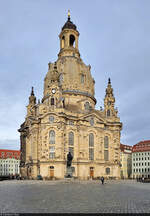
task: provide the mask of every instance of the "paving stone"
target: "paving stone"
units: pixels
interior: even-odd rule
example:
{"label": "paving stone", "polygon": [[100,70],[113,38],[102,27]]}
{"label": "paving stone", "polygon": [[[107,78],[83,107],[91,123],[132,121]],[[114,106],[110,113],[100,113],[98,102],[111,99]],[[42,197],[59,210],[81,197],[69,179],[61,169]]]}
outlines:
{"label": "paving stone", "polygon": [[67,213],[132,213],[150,213],[150,184],[148,183],[143,184],[134,180],[118,180],[106,181],[103,186],[100,181],[88,181],[70,180],[48,181],[41,181],[27,180],[21,181],[14,180],[10,181],[0,181],[0,213]]}

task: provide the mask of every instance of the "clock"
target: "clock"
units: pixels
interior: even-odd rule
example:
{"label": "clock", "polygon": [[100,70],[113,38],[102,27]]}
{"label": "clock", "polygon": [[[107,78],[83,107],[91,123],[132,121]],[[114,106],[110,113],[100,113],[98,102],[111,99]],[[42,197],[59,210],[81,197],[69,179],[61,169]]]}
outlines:
{"label": "clock", "polygon": [[51,92],[54,94],[56,93],[56,90],[54,89],[53,88]]}
{"label": "clock", "polygon": [[108,101],[108,105],[111,105],[111,103],[112,102]]}

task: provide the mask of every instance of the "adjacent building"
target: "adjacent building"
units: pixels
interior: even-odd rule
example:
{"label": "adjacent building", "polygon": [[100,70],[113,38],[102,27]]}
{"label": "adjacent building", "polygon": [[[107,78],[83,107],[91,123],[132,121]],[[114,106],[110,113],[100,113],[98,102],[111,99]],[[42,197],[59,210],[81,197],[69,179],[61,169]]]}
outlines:
{"label": "adjacent building", "polygon": [[133,146],[132,153],[132,177],[135,178],[143,177],[150,178],[150,140],[145,140],[147,141],[142,141]]}
{"label": "adjacent building", "polygon": [[44,177],[61,179],[65,177],[66,171],[67,155],[69,151],[73,155],[72,168],[73,176],[80,179],[96,178],[100,176],[120,178],[120,134],[122,127],[115,104],[115,99],[110,78],[108,81],[104,101],[104,107],[99,110],[95,108],[96,103],[95,92],[95,81],[91,74],[91,66],[85,64],[81,58],[78,45],[79,33],[76,26],[70,19],[70,14],[68,14],[68,19],[62,28],[59,35],[60,43],[60,50],[58,54],[58,59],[53,63],[48,63],[48,71],[44,80],[44,89],[42,101],[36,102],[33,87],[29,99],[29,103],[27,106],[27,114],[25,120],[19,129],[21,144],[21,176],[35,178],[40,174]]}
{"label": "adjacent building", "polygon": [[10,150],[0,149],[0,176],[9,175],[16,175],[20,174],[20,151],[16,150]]}
{"label": "adjacent building", "polygon": [[126,179],[131,177],[132,169],[132,146],[120,144],[120,151],[121,149],[120,153],[121,167],[121,172],[120,174],[122,179]]}

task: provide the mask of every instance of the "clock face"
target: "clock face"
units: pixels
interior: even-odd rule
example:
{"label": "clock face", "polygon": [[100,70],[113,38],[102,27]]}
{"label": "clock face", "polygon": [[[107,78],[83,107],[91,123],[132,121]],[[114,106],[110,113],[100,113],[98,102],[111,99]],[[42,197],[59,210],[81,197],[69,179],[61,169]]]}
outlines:
{"label": "clock face", "polygon": [[108,105],[111,105],[111,103],[112,102],[108,101]]}
{"label": "clock face", "polygon": [[54,89],[52,89],[52,93],[55,94],[56,90]]}

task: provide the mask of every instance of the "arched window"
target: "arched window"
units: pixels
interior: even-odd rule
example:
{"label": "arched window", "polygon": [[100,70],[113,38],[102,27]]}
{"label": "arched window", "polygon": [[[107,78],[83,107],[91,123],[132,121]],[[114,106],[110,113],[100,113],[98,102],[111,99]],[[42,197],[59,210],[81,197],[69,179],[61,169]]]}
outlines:
{"label": "arched window", "polygon": [[74,155],[74,133],[73,132],[69,132],[68,138],[69,152],[70,152],[73,157]]}
{"label": "arched window", "polygon": [[94,137],[93,133],[90,133],[89,136],[89,147],[94,147]]}
{"label": "arched window", "polygon": [[108,148],[109,146],[109,141],[108,136],[105,136],[104,139],[104,148]]}
{"label": "arched window", "polygon": [[104,160],[107,161],[109,160],[109,151],[108,150],[104,150]]}
{"label": "arched window", "polygon": [[107,110],[107,117],[110,117],[110,110]]}
{"label": "arched window", "polygon": [[89,136],[89,160],[94,160],[94,137],[93,133],[90,133]]}
{"label": "arched window", "polygon": [[63,36],[62,39],[61,44],[61,48],[64,48],[65,44],[65,36]]}
{"label": "arched window", "polygon": [[75,38],[74,35],[70,35],[69,45],[74,47]]}
{"label": "arched window", "polygon": [[54,159],[55,157],[55,146],[50,146],[50,150],[49,157],[50,159]]}
{"label": "arched window", "polygon": [[69,145],[73,146],[74,144],[74,133],[73,132],[69,132]]}
{"label": "arched window", "polygon": [[104,160],[107,161],[109,160],[109,149],[108,151],[109,145],[109,141],[108,136],[105,136],[104,139]]}
{"label": "arched window", "polygon": [[50,144],[55,144],[55,132],[56,131],[52,130],[49,132]]}
{"label": "arched window", "polygon": [[51,98],[51,105],[54,105],[54,98]]}

